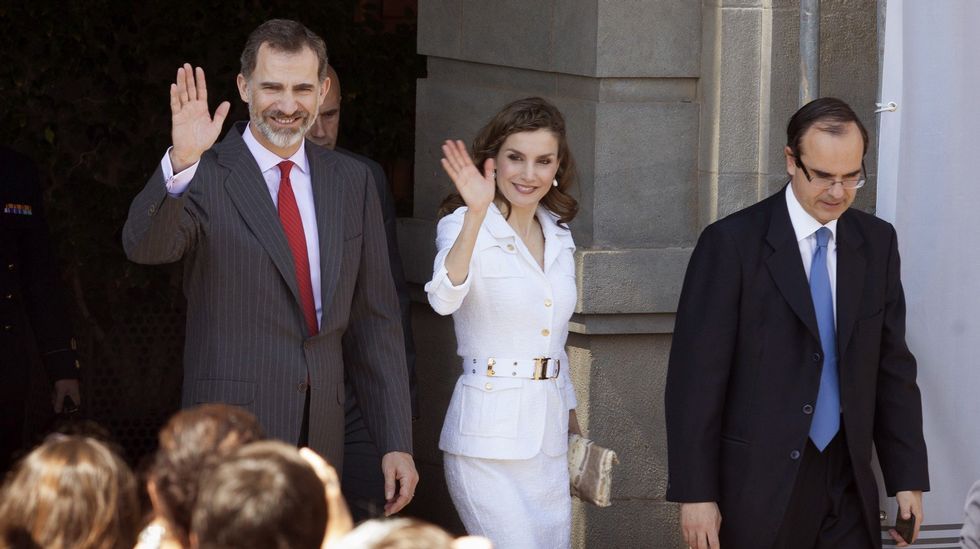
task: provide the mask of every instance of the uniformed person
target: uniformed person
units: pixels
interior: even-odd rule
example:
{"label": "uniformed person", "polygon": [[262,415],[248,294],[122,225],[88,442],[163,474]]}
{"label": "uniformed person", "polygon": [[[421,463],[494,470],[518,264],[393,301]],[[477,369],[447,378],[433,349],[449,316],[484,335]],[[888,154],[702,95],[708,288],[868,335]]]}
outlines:
{"label": "uniformed person", "polygon": [[43,211],[41,192],[36,167],[30,159],[4,147],[0,147],[0,242],[0,473],[8,468],[13,455],[23,444],[26,397],[28,393],[32,348],[36,348],[50,378],[54,383],[54,411],[60,413],[67,396],[80,405],[79,383],[80,365],[76,358],[75,345]]}

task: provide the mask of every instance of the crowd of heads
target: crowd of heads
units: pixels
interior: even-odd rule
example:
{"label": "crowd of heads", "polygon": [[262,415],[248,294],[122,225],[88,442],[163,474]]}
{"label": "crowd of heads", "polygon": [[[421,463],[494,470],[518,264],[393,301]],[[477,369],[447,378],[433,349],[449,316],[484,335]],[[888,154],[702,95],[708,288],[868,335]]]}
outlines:
{"label": "crowd of heads", "polygon": [[[440,528],[416,520],[402,519],[367,522],[353,530],[335,471],[314,452],[276,441],[265,440],[256,417],[242,408],[220,404],[207,404],[178,412],[160,429],[158,449],[139,480],[113,443],[88,434],[53,434],[19,461],[8,474],[0,493],[0,548],[111,549],[135,547],[273,549],[337,547],[342,548],[414,548],[489,547],[469,539],[455,540]],[[139,532],[148,526],[157,528],[158,542],[137,541]]]}

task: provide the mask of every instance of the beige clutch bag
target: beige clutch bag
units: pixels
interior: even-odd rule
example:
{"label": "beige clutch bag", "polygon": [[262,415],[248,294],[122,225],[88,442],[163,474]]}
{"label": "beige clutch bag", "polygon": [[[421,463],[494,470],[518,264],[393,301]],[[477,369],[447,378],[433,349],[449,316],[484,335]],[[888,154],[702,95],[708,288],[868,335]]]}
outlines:
{"label": "beige clutch bag", "polygon": [[616,453],[609,449],[597,445],[593,441],[576,434],[569,435],[568,461],[571,490],[572,495],[582,500],[600,507],[607,507],[611,505],[611,479],[612,466],[619,463]]}

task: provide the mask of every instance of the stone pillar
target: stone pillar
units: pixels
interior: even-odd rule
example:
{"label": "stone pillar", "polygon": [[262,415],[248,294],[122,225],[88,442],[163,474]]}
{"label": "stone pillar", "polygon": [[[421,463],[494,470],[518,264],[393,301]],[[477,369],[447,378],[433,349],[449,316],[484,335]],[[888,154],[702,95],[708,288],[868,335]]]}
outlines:
{"label": "stone pillar", "polygon": [[[593,439],[618,451],[621,461],[614,476],[614,505],[606,510],[574,503],[574,547],[684,547],[678,532],[676,505],[665,502],[666,464],[663,392],[674,314],[686,263],[700,230],[710,221],[760,199],[784,183],[781,153],[785,122],[796,107],[798,3],[778,0],[538,0],[420,0],[418,53],[428,56],[428,76],[418,83],[414,216],[400,221],[400,242],[409,280],[419,285],[431,278],[436,209],[453,187],[439,165],[441,141],[449,137],[471,142],[477,130],[507,101],[533,95],[545,96],[562,110],[581,177],[580,214],[571,224],[577,247],[579,301],[568,344],[581,421]],[[461,530],[444,485],[437,436],[459,366],[451,320],[434,315],[420,290],[414,305],[422,418],[416,425],[416,455],[424,482],[409,513]],[[853,102],[873,105],[877,62],[873,2],[826,1],[823,10],[825,40],[845,39],[823,47],[822,90]]]}

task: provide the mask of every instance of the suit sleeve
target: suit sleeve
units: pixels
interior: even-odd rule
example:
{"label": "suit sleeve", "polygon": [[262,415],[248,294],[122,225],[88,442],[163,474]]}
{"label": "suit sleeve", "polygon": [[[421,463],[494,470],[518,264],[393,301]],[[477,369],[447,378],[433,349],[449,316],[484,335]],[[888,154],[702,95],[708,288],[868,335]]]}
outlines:
{"label": "suit sleeve", "polygon": [[719,460],[722,419],[730,370],[734,357],[738,329],[741,280],[741,271],[734,240],[712,224],[701,235],[689,263],[678,307],[665,389],[665,406],[668,452],[668,475],[667,500],[678,502],[699,502],[718,501],[720,497],[720,469]]}
{"label": "suit sleeve", "polygon": [[415,351],[411,320],[411,301],[407,282],[404,273],[400,256],[396,231],[397,225],[397,217],[394,196],[389,188],[384,172],[377,163],[373,163],[372,169],[380,201],[388,252],[389,264],[399,303],[406,358],[406,366],[409,382],[412,413],[413,418],[419,418],[417,390],[417,380],[415,366]]}
{"label": "suit sleeve", "polygon": [[57,266],[44,213],[43,201],[36,169],[32,163],[27,163],[23,178],[32,207],[31,225],[26,234],[26,241],[21,248],[24,252],[21,275],[25,306],[36,341],[39,354],[51,381],[63,379],[78,379],[80,375],[63,287]]}
{"label": "suit sleeve", "polygon": [[[201,228],[201,216],[192,192],[185,193],[181,198],[168,195],[162,164],[158,166],[143,189],[133,200],[123,229],[122,242],[127,257],[132,261],[143,264],[159,264],[176,262],[195,245]],[[191,184],[205,177],[208,170],[203,158]]]}
{"label": "suit sleeve", "polygon": [[892,227],[889,251],[885,304],[883,313],[880,360],[878,374],[874,434],[876,449],[888,494],[893,496],[897,491],[912,490],[929,490],[926,446],[924,441],[921,399],[920,392],[916,382],[917,368],[916,360],[908,348],[905,340],[906,322],[906,304],[900,277],[900,262],[896,233]]}
{"label": "suit sleeve", "polygon": [[388,247],[379,202],[374,183],[368,180],[365,187],[361,260],[350,311],[350,318],[344,340],[346,353],[352,366],[347,373],[354,387],[368,429],[382,455],[394,451],[412,453],[411,407],[400,311],[388,259]]}

